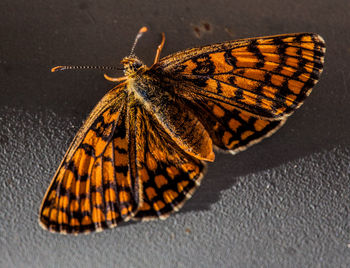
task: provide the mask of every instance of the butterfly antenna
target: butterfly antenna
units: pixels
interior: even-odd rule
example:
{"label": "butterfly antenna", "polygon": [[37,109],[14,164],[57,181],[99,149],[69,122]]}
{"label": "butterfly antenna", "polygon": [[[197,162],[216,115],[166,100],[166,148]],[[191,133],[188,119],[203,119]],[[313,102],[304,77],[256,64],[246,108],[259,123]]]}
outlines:
{"label": "butterfly antenna", "polygon": [[134,50],[139,39],[144,33],[148,31],[148,28],[144,26],[144,27],[141,28],[136,36],[135,40],[132,47],[130,54],[131,55],[129,56],[134,55]]}
{"label": "butterfly antenna", "polygon": [[123,68],[119,68],[112,66],[57,66],[53,68],[52,67],[51,72],[61,71],[68,70],[76,69],[74,70],[85,69],[94,69],[111,70],[124,70]]}

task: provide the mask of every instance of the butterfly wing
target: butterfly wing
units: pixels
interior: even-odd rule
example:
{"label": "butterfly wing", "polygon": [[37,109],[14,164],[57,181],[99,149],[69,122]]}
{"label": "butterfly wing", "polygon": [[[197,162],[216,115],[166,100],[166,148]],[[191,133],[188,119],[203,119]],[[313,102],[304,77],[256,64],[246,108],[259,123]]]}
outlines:
{"label": "butterfly wing", "polygon": [[73,141],[52,181],[41,206],[40,215],[40,222],[43,227],[53,232],[68,233],[77,233],[98,231],[116,226],[119,222],[131,219],[142,220],[153,218],[166,218],[172,211],[177,211],[192,194],[200,182],[204,171],[204,165],[202,161],[188,154],[174,141],[160,124],[143,107],[133,96],[127,95],[124,83],[109,92],[94,109]]}
{"label": "butterfly wing", "polygon": [[192,49],[177,53],[164,58],[155,67],[166,75],[173,77],[175,81],[186,81],[177,93],[190,99],[195,95],[200,96],[207,100],[212,100],[231,105],[240,110],[261,118],[272,119],[279,119],[289,115],[298,108],[310,93],[313,87],[318,80],[323,68],[325,45],[322,37],[316,34],[300,33],[258,38],[246,39],[234,41]]}
{"label": "butterfly wing", "polygon": [[196,116],[200,120],[207,130],[213,142],[217,148],[230,151],[233,154],[246,149],[248,147],[261,141],[262,139],[271,135],[275,132],[285,123],[286,119],[276,120],[268,120],[256,117],[244,111],[236,109],[234,106],[224,103],[216,102],[211,100],[195,99],[195,101],[188,101],[186,105],[196,112]]}
{"label": "butterfly wing", "polygon": [[43,201],[40,212],[40,222],[43,227],[53,232],[70,233],[77,233],[102,230],[102,229],[115,226],[118,222],[128,220],[137,209],[139,201],[138,181],[132,177],[136,172],[135,160],[131,161],[129,152],[133,152],[137,149],[130,142],[130,136],[127,100],[125,89],[125,84],[121,84],[107,93],[94,109],[74,139],[54,177]]}
{"label": "butterfly wing", "polygon": [[310,93],[314,85],[318,80],[323,68],[325,45],[323,39],[318,34],[300,33],[233,41],[182,51],[163,58],[155,68],[166,76],[174,80],[172,84],[177,85],[176,94],[186,99],[187,106],[191,108],[210,134],[214,144],[221,149],[229,150],[233,153],[243,150],[249,146],[272,134],[282,126],[288,116],[296,110]]}
{"label": "butterfly wing", "polygon": [[137,153],[137,162],[138,174],[142,191],[142,203],[133,219],[139,220],[146,220],[154,218],[159,218],[164,219],[172,212],[177,211],[192,194],[200,183],[205,168],[203,162],[187,153],[171,138],[157,120],[153,119],[151,114],[139,105],[136,110],[136,138],[138,146]]}

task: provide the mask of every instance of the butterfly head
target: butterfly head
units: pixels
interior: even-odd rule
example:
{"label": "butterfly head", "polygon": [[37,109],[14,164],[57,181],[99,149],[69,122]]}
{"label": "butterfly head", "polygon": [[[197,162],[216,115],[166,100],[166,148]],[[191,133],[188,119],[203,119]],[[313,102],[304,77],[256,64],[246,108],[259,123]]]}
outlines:
{"label": "butterfly head", "polygon": [[124,72],[125,76],[131,76],[135,74],[140,70],[146,67],[142,62],[142,61],[137,58],[136,56],[132,55],[131,56],[125,57],[121,62],[124,66]]}

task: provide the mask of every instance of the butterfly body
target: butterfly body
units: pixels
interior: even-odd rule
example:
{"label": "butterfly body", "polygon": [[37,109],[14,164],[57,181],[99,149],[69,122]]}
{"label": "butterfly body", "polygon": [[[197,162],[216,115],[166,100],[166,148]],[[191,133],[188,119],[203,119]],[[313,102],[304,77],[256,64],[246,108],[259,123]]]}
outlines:
{"label": "butterfly body", "polygon": [[164,129],[166,133],[183,150],[189,154],[199,159],[203,160],[214,161],[214,154],[212,148],[212,143],[209,135],[205,128],[202,124],[183,102],[175,92],[178,84],[175,80],[158,70],[155,65],[149,68],[136,58],[124,58],[123,61],[126,78],[126,86],[129,102],[133,105],[139,105],[152,116],[155,121]]}
{"label": "butterfly body", "polygon": [[214,148],[233,153],[239,152],[269,136],[282,126],[288,117],[302,104],[321,74],[325,50],[323,38],[315,34],[301,33],[232,41],[181,51],[159,60],[159,55],[164,39],[158,50],[154,64],[149,68],[133,55],[122,59],[125,77],[111,78],[107,76],[108,80],[118,82],[117,86],[107,93],[93,110],[74,139],[54,177],[43,201],[40,213],[40,222],[43,227],[53,232],[68,233],[79,233],[103,230],[129,220],[146,220],[156,218],[164,219],[171,213],[178,210],[192,194],[200,183],[205,169],[205,161],[214,161]]}

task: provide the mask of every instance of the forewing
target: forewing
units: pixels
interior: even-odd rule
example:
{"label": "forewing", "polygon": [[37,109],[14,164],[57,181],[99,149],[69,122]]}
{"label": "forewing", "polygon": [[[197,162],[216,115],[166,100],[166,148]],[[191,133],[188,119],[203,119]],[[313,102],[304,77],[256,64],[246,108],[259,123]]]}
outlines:
{"label": "forewing", "polygon": [[[142,191],[142,203],[133,219],[145,220],[153,218],[166,218],[171,213],[178,210],[192,194],[200,183],[204,170],[204,163],[200,160],[184,152],[149,113],[141,107],[137,107],[136,126],[137,160],[137,174],[138,174]],[[194,135],[200,135],[200,133],[194,133]]]}
{"label": "forewing", "polygon": [[191,49],[171,55],[161,60],[155,68],[176,81],[181,81],[183,86],[179,87],[178,94],[190,99],[195,95],[200,96],[207,100],[217,101],[234,106],[235,108],[257,117],[275,120],[288,116],[303,103],[304,99],[309,95],[314,85],[318,80],[323,68],[325,45],[322,37],[316,34],[300,33],[232,41],[204,47]]}
{"label": "forewing", "polygon": [[65,233],[76,233],[96,231],[115,226],[118,222],[128,220],[133,212],[137,209],[139,198],[139,193],[132,177],[132,172],[135,168],[129,160],[129,149],[127,107],[126,98],[125,83],[108,92],[94,109],[73,141],[54,177],[43,201],[40,212],[40,222],[43,227],[51,231]]}

